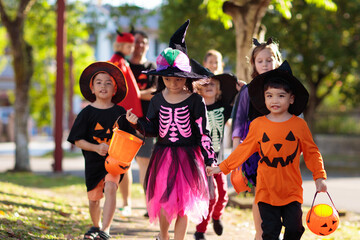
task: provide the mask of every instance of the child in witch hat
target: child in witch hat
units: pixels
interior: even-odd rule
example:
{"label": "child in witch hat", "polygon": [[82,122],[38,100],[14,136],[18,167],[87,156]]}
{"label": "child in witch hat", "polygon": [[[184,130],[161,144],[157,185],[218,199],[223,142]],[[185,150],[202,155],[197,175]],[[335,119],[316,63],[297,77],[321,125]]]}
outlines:
{"label": "child in witch hat", "polygon": [[[215,75],[201,65],[195,60],[191,59],[191,65],[194,72],[208,76],[208,79],[201,79],[193,82],[194,91],[200,94],[204,99],[206,105],[210,131],[210,136],[211,136],[214,149],[217,155],[218,163],[222,162],[223,156],[222,142],[224,137],[224,130],[225,124],[230,117],[232,108],[231,104],[237,92],[237,79],[234,75],[226,73]],[[227,187],[227,178],[222,172],[208,178],[210,196],[209,209],[209,214],[201,223],[196,226],[196,231],[194,235],[195,239],[198,240],[205,239],[204,235],[207,229],[207,225],[212,217],[214,230],[217,235],[222,235],[223,227],[220,218],[228,202]]]}
{"label": "child in witch hat", "polygon": [[[84,235],[84,239],[110,239],[109,233],[116,206],[116,192],[123,175],[113,175],[106,172],[105,165],[105,161],[113,131],[112,130],[119,116],[126,113],[125,109],[117,104],[123,100],[127,93],[127,87],[124,76],[120,69],[112,63],[106,62],[96,62],[86,67],[80,78],[80,88],[83,95],[91,104],[84,108],[78,115],[72,127],[67,140],[81,149],[85,159],[85,175],[88,199],[89,199],[89,210],[93,225]],[[127,121],[120,121],[119,128],[125,131],[133,133],[135,132]],[[105,203],[104,201],[102,224],[101,219],[100,199],[105,196]]]}
{"label": "child in witch hat", "polygon": [[222,172],[227,174],[247,160],[254,152],[258,152],[261,158],[258,165],[257,176],[257,185],[254,204],[258,204],[262,221],[263,239],[278,239],[282,226],[285,226],[284,240],[295,240],[300,239],[304,231],[301,206],[303,199],[302,179],[300,169],[300,156],[302,152],[306,165],[313,174],[316,187],[316,191],[324,192],[328,189],[325,182],[326,176],[322,157],[313,139],[310,131],[305,121],[297,116],[301,114],[306,106],[309,95],[307,91],[298,79],[292,75],[289,64],[285,61],[279,68],[259,75],[253,79],[248,88],[251,103],[262,115],[251,122],[249,133],[243,142],[217,167],[207,167],[208,175]]}
{"label": "child in witch hat", "polygon": [[213,149],[207,125],[206,107],[200,95],[192,92],[192,80],[207,77],[192,72],[186,50],[185,37],[186,31],[189,24],[189,19],[171,37],[169,47],[162,51],[157,58],[157,69],[147,72],[147,74],[160,76],[156,93],[151,100],[146,119],[140,119],[130,111],[127,112],[127,120],[136,125],[137,129],[142,131],[138,124],[144,125],[146,136],[158,136],[150,161],[145,180],[147,206],[150,222],[159,220],[160,226],[160,233],[156,239],[169,240],[169,228],[172,220],[176,219],[174,234],[176,239],[185,239],[189,219],[199,224],[208,214],[209,196],[205,170],[205,165],[209,166],[216,161],[216,155]]}

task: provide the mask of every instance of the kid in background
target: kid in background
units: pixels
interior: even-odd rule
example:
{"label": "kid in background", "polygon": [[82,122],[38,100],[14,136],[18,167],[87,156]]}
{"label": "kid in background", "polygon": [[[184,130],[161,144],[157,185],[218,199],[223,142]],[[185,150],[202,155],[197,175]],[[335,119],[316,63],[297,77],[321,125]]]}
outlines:
{"label": "kid in background", "polygon": [[305,121],[297,116],[301,114],[306,106],[309,96],[307,91],[298,79],[293,76],[289,64],[285,61],[279,68],[259,75],[253,79],[248,88],[250,98],[253,105],[259,113],[264,115],[257,118],[251,122],[249,132],[244,141],[217,167],[206,167],[209,175],[221,172],[227,174],[232,170],[238,167],[243,163],[255,152],[259,152],[260,159],[257,171],[257,184],[255,198],[255,203],[258,204],[262,222],[261,226],[263,231],[262,238],[266,240],[273,240],[278,239],[283,225],[285,227],[284,240],[295,240],[300,239],[304,231],[301,206],[303,199],[302,179],[300,169],[300,156],[302,152],[307,167],[312,172],[316,187],[316,191],[327,192],[327,187],[325,181],[326,175],[321,154],[314,142],[310,131]]}
{"label": "kid in background", "polygon": [[[106,172],[105,165],[105,161],[113,131],[112,130],[119,116],[126,113],[125,109],[117,104],[123,100],[127,92],[127,88],[124,76],[118,67],[108,62],[96,62],[86,67],[80,78],[80,88],[84,98],[92,103],[84,108],[77,117],[72,127],[67,140],[81,149],[85,160],[85,175],[90,214],[93,225],[84,235],[84,239],[110,239],[109,233],[116,206],[116,191],[123,175],[113,175]],[[121,121],[118,128],[129,132],[134,132],[127,121]],[[105,200],[103,208],[103,217],[101,222],[101,216],[100,201],[103,197],[105,193]]]}
{"label": "kid in background", "polygon": [[141,131],[140,125],[144,125],[146,136],[158,136],[150,161],[145,180],[147,206],[150,222],[159,221],[160,233],[156,239],[165,240],[169,239],[169,228],[172,220],[176,219],[174,230],[174,240],[184,239],[187,231],[188,220],[199,223],[208,215],[209,201],[209,196],[205,170],[205,165],[209,166],[217,160],[212,145],[207,125],[206,107],[200,95],[192,92],[192,80],[207,77],[192,72],[186,50],[186,45],[184,40],[189,21],[188,19],[171,37],[169,47],[162,51],[157,58],[157,69],[147,72],[147,74],[160,76],[155,96],[151,99],[146,118],[140,119],[128,109],[127,118],[129,122],[136,124],[136,128]]}
{"label": "kid in background", "polygon": [[[237,92],[237,78],[230,74],[223,74],[215,75],[195,61],[196,60],[191,59],[192,70],[196,73],[208,76],[208,79],[201,79],[193,82],[194,91],[203,97],[206,105],[211,137],[214,149],[217,155],[218,163],[223,160],[223,151],[222,144],[225,124],[230,116],[232,108],[231,104]],[[228,190],[227,179],[223,173],[219,173],[207,178],[209,186],[214,186],[215,189],[210,189],[209,192],[215,194],[210,194],[209,211],[208,215],[201,223],[196,226],[196,231],[194,235],[195,239],[198,240],[205,239],[205,233],[210,220],[212,217],[214,231],[218,236],[222,235],[223,229],[223,225],[220,219],[228,201],[227,188]]]}
{"label": "kid in background", "polygon": [[134,49],[134,37],[132,33],[122,33],[117,30],[117,36],[116,40],[113,45],[114,50],[115,52],[109,61],[119,67],[123,73],[128,87],[128,94],[124,99],[119,105],[123,106],[127,110],[131,108],[133,109],[134,113],[141,117],[143,116],[140,99],[141,95],[135,78],[129,65],[129,64],[125,58],[125,56],[129,56],[133,53]]}
{"label": "kid in background", "polygon": [[[211,49],[206,52],[203,62],[203,66],[208,69],[214,74],[216,75],[223,74],[224,66],[223,58],[222,54],[218,51],[214,49]],[[232,123],[231,122],[231,118],[229,118],[225,125],[224,130],[224,135],[222,143],[222,147],[225,148],[231,148],[232,144],[231,133],[231,127]],[[239,84],[238,86],[237,84],[237,90],[238,88]]]}
{"label": "kid in background", "polygon": [[[233,119],[232,126],[233,130],[232,134],[233,142],[233,150],[245,139],[249,131],[250,122],[255,118],[260,115],[252,105],[250,101],[247,84],[241,88],[241,92],[237,95],[232,113]],[[254,78],[259,75],[279,67],[282,61],[278,46],[270,37],[267,42],[259,43],[257,39],[253,39],[254,47],[251,54],[250,59],[251,68],[252,72],[251,77]],[[248,187],[256,186],[257,166],[260,158],[257,152],[255,153],[240,167],[247,179],[246,180],[250,186]],[[253,215],[256,233],[255,240],[262,240],[261,218],[257,204],[253,203]]]}
{"label": "kid in background", "polygon": [[203,65],[204,67],[209,69],[213,74],[222,74],[224,66],[222,54],[218,51],[214,49],[211,49],[207,51],[204,58]]}
{"label": "kid in background", "polygon": [[[118,104],[126,109],[125,110],[132,108],[134,113],[142,118],[143,114],[141,103],[141,94],[135,78],[129,64],[125,58],[126,56],[130,56],[134,50],[134,37],[132,33],[121,32],[117,31],[117,36],[116,40],[113,45],[113,48],[115,52],[109,61],[117,66],[118,66],[125,76],[125,80],[128,88],[128,92],[126,96],[123,101]],[[123,180],[119,186],[123,201],[123,207],[120,209],[123,216],[131,216],[131,192],[132,174],[131,169],[125,173]]]}
{"label": "kid in background", "polygon": [[[143,116],[147,116],[146,115],[150,101],[156,89],[156,83],[157,79],[156,76],[149,76],[143,73],[143,71],[148,71],[156,68],[155,62],[149,61],[146,56],[149,49],[149,38],[147,34],[143,31],[135,30],[133,33],[135,40],[135,45],[134,50],[129,61],[130,67],[135,78],[140,91],[141,97],[141,101]],[[151,152],[155,143],[155,138],[147,137],[145,140],[145,144],[142,145],[137,154],[135,158],[137,163],[139,167],[139,181],[143,186],[147,168],[150,160]],[[129,178],[128,185],[125,189],[129,189],[129,199],[131,196],[132,172],[128,170],[127,174]],[[123,215],[131,215],[131,206],[125,206],[122,212]],[[147,211],[144,216],[148,216]],[[124,187],[121,183],[120,188]]]}

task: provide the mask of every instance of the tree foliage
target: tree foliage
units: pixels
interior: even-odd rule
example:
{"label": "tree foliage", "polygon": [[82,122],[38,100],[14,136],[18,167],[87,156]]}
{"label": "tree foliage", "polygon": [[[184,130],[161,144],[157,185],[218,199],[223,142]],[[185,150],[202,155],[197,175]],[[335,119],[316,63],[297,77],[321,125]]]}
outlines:
{"label": "tree foliage", "polygon": [[[26,23],[26,38],[33,47],[34,53],[35,70],[30,91],[30,111],[31,115],[39,127],[51,125],[54,114],[54,107],[56,72],[56,19],[57,15],[56,10],[56,6],[50,4],[45,0],[38,0],[29,13]],[[87,26],[82,20],[86,10],[86,6],[80,2],[78,1],[66,5],[66,17],[65,21],[66,27],[66,37],[65,54],[67,61],[65,64],[65,93],[69,93],[68,85],[69,83],[69,64],[68,60],[70,51],[72,51],[74,60],[74,70],[75,82],[77,82],[82,71],[90,62],[94,60],[92,47],[88,45],[89,34],[87,30]],[[78,84],[75,84],[75,93],[80,94]],[[63,100],[68,104],[64,104],[66,112],[69,106],[67,99]]]}
{"label": "tree foliage", "polygon": [[14,106],[15,112],[14,123],[16,149],[15,150],[15,163],[14,170],[19,171],[29,171],[30,167],[28,147],[28,141],[27,122],[29,114],[29,108],[28,103],[30,82],[34,71],[33,50],[30,44],[24,39],[24,23],[28,13],[35,1],[28,0],[14,1],[4,1],[0,0],[0,16],[2,25],[5,27],[9,41],[9,47],[12,60],[12,65],[14,70],[15,90],[15,97],[16,95]]}
{"label": "tree foliage", "polygon": [[[25,23],[24,38],[33,47],[34,71],[29,91],[30,96],[29,100],[30,108],[30,114],[36,124],[39,127],[52,125],[52,119],[54,115],[54,102],[56,74],[56,18],[57,20],[56,6],[50,3],[46,0],[37,0],[28,14]],[[88,27],[83,20],[85,14],[87,10],[86,5],[78,1],[66,5],[66,25],[72,27],[67,27],[66,34],[67,38],[66,47],[66,51],[67,61],[70,51],[73,51],[75,81],[78,79],[84,67],[89,63],[94,60],[92,47],[88,43],[89,36]],[[65,65],[65,83],[67,87],[69,82],[68,62]],[[3,46],[2,50],[9,44],[6,38],[1,38],[5,40],[0,41],[1,46]],[[78,84],[75,84],[75,93],[80,94]],[[65,110],[69,108],[68,101]],[[67,94],[69,89],[65,88]]]}
{"label": "tree foliage", "polygon": [[332,95],[337,97],[336,103],[332,109],[345,110],[358,104],[360,99],[357,91],[360,86],[358,65],[359,67],[360,42],[360,18],[358,14],[360,10],[360,4],[355,0],[343,1],[345,0],[333,0],[337,5],[337,12],[329,12],[319,8],[314,4],[310,4],[304,1],[294,1],[292,9],[295,14],[291,19],[287,19],[274,12],[267,15],[264,19],[263,23],[267,26],[268,36],[275,36],[278,40],[285,56],[292,64],[295,73],[305,84],[311,95],[311,101],[309,104],[307,114],[311,114],[310,110],[314,111],[323,103],[325,99]]}
{"label": "tree foliage", "polygon": [[148,17],[153,15],[156,14],[156,10],[144,10],[143,8],[133,5],[125,4],[117,7],[114,7],[108,6],[110,9],[110,14],[111,18],[115,20],[116,23],[120,23],[119,19],[121,18],[119,17],[125,17],[129,19],[130,25],[130,26],[134,26],[138,24],[142,26],[147,26],[148,22],[147,24]]}
{"label": "tree foliage", "polygon": [[[223,23],[225,28],[232,26],[231,19],[228,15],[221,11],[223,4],[229,0],[204,0],[204,4],[208,11],[208,16],[212,19],[219,20]],[[292,17],[292,4],[293,0],[272,0],[271,3],[270,9],[278,11],[284,18],[289,19]],[[335,3],[331,0],[305,0],[309,4],[313,4],[320,8],[330,11],[336,11],[337,7]],[[232,2],[236,5],[243,5],[247,2],[251,2],[252,0],[231,0],[228,2]]]}
{"label": "tree foliage", "polygon": [[[15,90],[14,94],[15,98],[14,106],[15,110],[15,142],[16,146],[15,155],[15,166],[14,170],[21,171],[30,171],[28,144],[28,129],[29,107],[36,122],[43,124],[50,124],[53,114],[49,114],[54,107],[52,105],[54,97],[54,87],[56,67],[55,59],[56,49],[55,43],[56,33],[56,8],[45,0],[40,0],[36,1],[32,0],[6,1],[0,0],[0,4],[1,24],[6,28],[9,38],[4,39],[10,48],[15,76]],[[81,67],[75,67],[78,77],[83,69],[88,63],[92,52],[87,46],[86,41],[88,36],[84,24],[81,24],[80,20],[85,9],[78,1],[67,6],[68,26],[67,50],[74,50],[74,54],[76,61]],[[83,64],[85,60],[87,63]]]}

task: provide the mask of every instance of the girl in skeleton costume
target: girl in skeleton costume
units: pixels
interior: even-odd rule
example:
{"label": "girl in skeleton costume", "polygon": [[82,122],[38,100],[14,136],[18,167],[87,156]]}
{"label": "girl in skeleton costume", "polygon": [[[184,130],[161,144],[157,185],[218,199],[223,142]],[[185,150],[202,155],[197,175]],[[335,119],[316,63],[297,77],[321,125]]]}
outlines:
{"label": "girl in skeleton costume", "polygon": [[[214,149],[218,157],[218,164],[223,158],[223,152],[222,143],[224,136],[224,128],[226,123],[230,116],[232,108],[231,104],[237,92],[237,78],[231,74],[226,73],[224,74],[215,75],[206,68],[202,66],[195,60],[191,59],[192,70],[196,73],[208,76],[208,79],[201,79],[193,82],[194,91],[201,95],[204,99],[206,105],[211,137]],[[196,226],[196,231],[194,235],[195,240],[205,239],[204,235],[207,229],[207,225],[212,217],[214,231],[218,235],[222,235],[223,227],[220,218],[228,201],[227,188],[228,188],[226,176],[222,173],[220,173],[213,176],[208,177],[209,185],[215,187],[214,191],[210,190],[209,192],[215,194],[210,194],[209,211],[208,215],[201,223]]]}
{"label": "girl in skeleton costume", "polygon": [[145,179],[147,206],[150,222],[159,219],[160,227],[160,233],[156,239],[169,239],[169,227],[173,219],[176,219],[174,234],[176,239],[184,239],[187,229],[188,219],[198,224],[208,215],[209,195],[205,172],[205,166],[211,166],[216,160],[216,155],[213,149],[207,125],[206,107],[201,96],[192,92],[192,80],[207,77],[192,72],[189,60],[186,54],[186,48],[184,37],[189,23],[189,19],[174,34],[170,40],[170,47],[165,49],[157,58],[157,69],[147,72],[147,74],[160,76],[155,96],[151,99],[146,118],[139,119],[130,109],[127,113],[127,118],[140,132],[144,126],[146,136],[157,136],[157,141],[152,154]]}

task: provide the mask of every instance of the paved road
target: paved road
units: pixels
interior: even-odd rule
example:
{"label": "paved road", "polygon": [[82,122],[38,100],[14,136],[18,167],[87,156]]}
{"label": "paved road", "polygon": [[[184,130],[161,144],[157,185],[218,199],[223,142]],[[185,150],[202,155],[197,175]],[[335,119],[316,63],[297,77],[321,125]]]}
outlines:
{"label": "paved road", "polygon": [[[333,200],[335,205],[338,210],[352,211],[360,214],[360,177],[353,177],[335,176],[329,175],[327,181],[328,187],[328,191]],[[52,173],[52,165],[54,161],[52,158],[43,158],[39,156],[53,149],[54,145],[52,141],[48,139],[37,139],[31,142],[29,147],[30,151],[31,160],[30,162],[32,170],[37,173]],[[3,172],[14,167],[14,149],[15,147],[13,143],[0,143],[0,172]],[[74,158],[65,158],[62,164],[63,172],[80,176],[84,176],[84,162],[82,157],[78,157]],[[304,178],[303,186],[304,190],[304,205],[309,206],[311,205],[315,192],[315,185],[310,176],[306,175]],[[315,203],[325,202],[326,203],[331,204],[326,194],[322,193],[319,194]],[[135,160],[132,165],[132,169],[134,177],[134,181],[138,183],[138,167]],[[64,149],[69,149],[70,145],[64,141],[63,145]]]}

